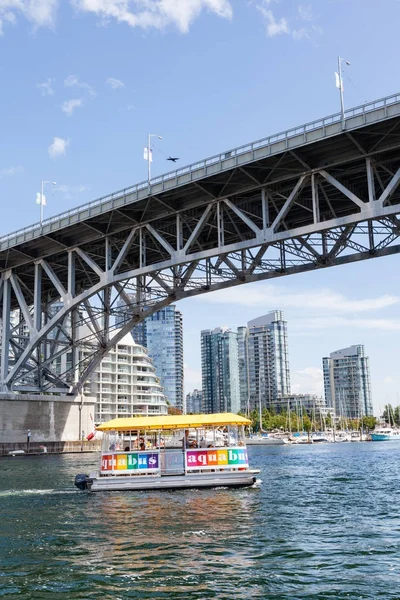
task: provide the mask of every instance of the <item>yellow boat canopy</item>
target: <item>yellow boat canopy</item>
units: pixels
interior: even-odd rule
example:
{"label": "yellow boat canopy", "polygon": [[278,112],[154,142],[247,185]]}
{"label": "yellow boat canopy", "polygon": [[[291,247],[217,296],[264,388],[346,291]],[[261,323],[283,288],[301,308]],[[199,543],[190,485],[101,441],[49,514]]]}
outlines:
{"label": "yellow boat canopy", "polygon": [[97,431],[108,431],[112,430],[119,431],[152,430],[165,430],[178,429],[199,428],[205,426],[211,426],[248,425],[252,422],[244,417],[231,413],[216,413],[213,414],[175,415],[162,416],[140,417],[119,418],[108,421],[96,427]]}

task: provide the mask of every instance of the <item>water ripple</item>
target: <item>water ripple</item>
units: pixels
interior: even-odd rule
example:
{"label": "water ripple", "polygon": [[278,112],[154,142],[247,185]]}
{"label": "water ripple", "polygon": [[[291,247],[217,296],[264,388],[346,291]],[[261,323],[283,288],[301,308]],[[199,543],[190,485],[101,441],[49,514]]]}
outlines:
{"label": "water ripple", "polygon": [[96,461],[92,455],[46,457],[46,462],[24,458],[0,460],[0,598],[24,600],[39,599],[157,599],[230,600],[234,599],[325,600],[331,599],[372,600],[400,600],[400,509],[397,501],[398,493],[400,446],[384,444],[339,444],[320,447],[249,448],[252,465],[261,468],[260,482],[251,488],[238,490],[228,489],[90,494],[80,493],[71,486],[75,473],[92,470]]}

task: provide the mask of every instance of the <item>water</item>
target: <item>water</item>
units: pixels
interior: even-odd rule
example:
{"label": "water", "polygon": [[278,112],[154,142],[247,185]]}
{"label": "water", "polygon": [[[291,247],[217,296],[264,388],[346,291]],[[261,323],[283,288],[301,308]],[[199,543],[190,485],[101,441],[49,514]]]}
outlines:
{"label": "water", "polygon": [[159,492],[114,492],[91,494],[74,490],[73,479],[76,472],[87,472],[97,464],[97,457],[90,455],[39,456],[0,459],[0,599],[143,599],[320,599],[400,599],[400,542],[399,487],[400,443],[355,443],[289,447],[250,447],[249,452],[251,464],[260,468],[262,483],[254,488],[235,490],[224,489]]}

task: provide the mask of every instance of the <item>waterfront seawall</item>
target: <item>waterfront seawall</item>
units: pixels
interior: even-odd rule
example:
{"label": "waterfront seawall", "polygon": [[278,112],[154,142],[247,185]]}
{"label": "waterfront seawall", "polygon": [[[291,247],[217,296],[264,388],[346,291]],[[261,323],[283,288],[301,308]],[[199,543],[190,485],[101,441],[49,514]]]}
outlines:
{"label": "waterfront seawall", "polygon": [[[82,453],[93,452],[99,452],[101,448],[101,442],[92,440],[92,441],[55,442],[33,443],[29,443],[29,453],[27,449],[27,443],[0,443],[0,457],[5,456],[9,456],[10,452],[23,450],[27,455],[46,454]],[[46,452],[42,451],[45,447]]]}

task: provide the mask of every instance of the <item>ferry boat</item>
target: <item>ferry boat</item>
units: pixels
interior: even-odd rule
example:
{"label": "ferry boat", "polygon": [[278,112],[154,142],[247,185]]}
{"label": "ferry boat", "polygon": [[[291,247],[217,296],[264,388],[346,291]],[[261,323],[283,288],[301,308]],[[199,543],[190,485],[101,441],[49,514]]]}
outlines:
{"label": "ferry boat", "polygon": [[145,417],[117,418],[99,425],[95,430],[103,432],[102,446],[99,470],[88,474],[78,474],[75,478],[75,485],[81,490],[88,490],[93,492],[115,490],[149,490],[218,487],[241,487],[254,485],[258,471],[249,468],[244,429],[251,421],[234,413],[221,413],[219,414],[176,415]]}
{"label": "ferry boat", "polygon": [[396,429],[388,427],[380,427],[382,428],[377,428],[372,431],[370,435],[372,441],[391,441],[396,440],[400,441],[400,429]]}

